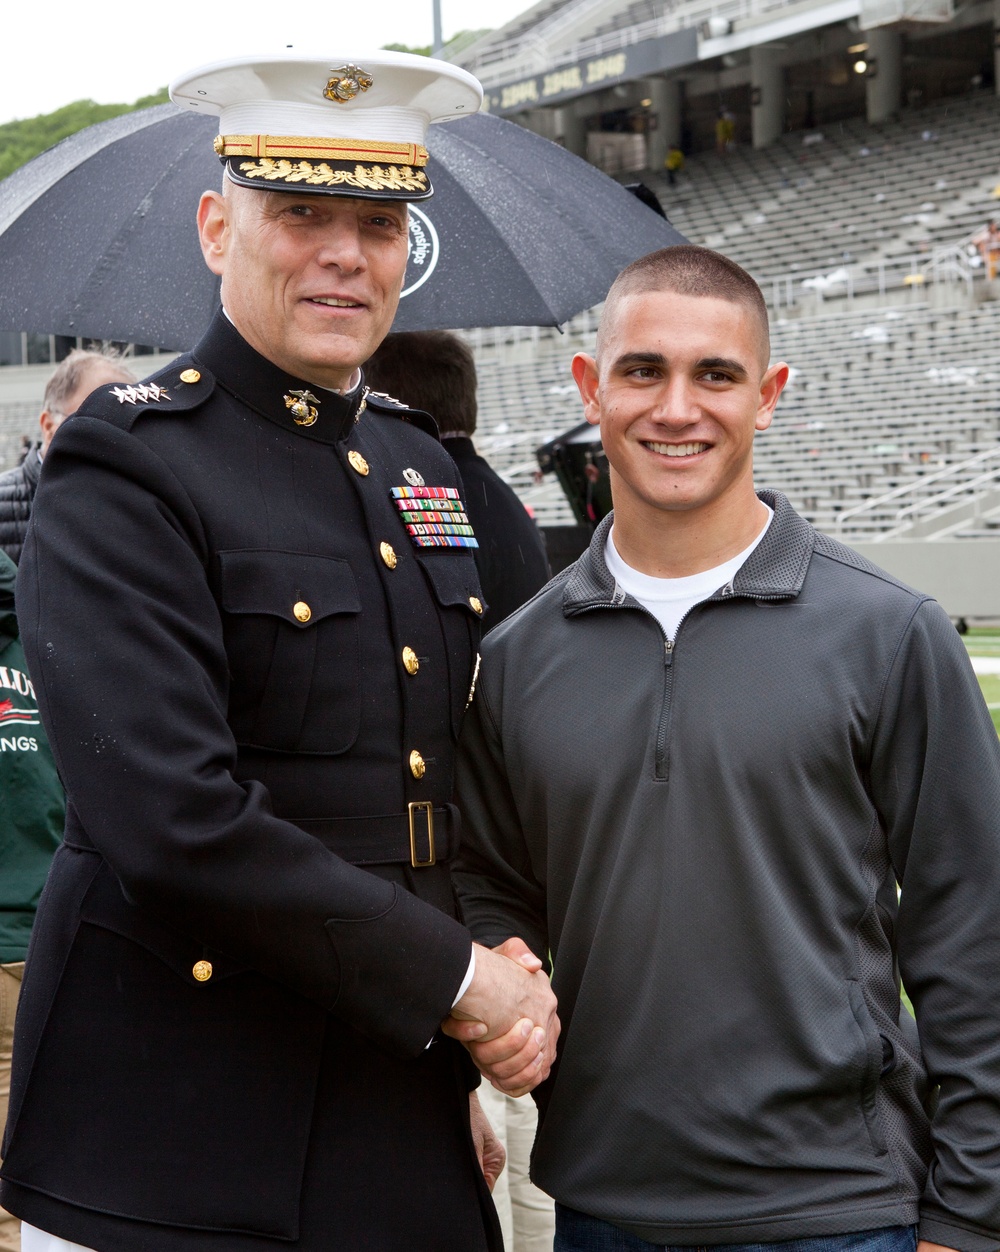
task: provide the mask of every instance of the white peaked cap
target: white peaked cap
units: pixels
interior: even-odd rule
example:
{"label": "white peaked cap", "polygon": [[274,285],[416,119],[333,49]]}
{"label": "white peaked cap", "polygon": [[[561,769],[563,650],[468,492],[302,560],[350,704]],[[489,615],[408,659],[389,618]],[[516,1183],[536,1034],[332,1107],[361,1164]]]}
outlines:
{"label": "white peaked cap", "polygon": [[170,98],[180,106],[219,117],[218,151],[234,181],[252,187],[395,199],[421,199],[432,193],[424,168],[428,156],[423,146],[429,125],[477,113],[484,97],[478,80],[461,68],[439,60],[399,52],[338,52],[323,59],[291,49],[264,56],[238,57],[204,66],[177,77],[170,85]]}
{"label": "white peaked cap", "polygon": [[[170,97],[177,105],[220,117],[220,132],[309,135],[423,143],[430,123],[450,120],[478,112],[484,95],[477,79],[459,67],[427,57],[389,51],[337,53],[323,59],[290,50],[265,57],[245,56],[210,64],[181,75],[170,84]],[[371,87],[346,103],[333,103],[322,94],[335,72],[352,64],[367,72],[373,80]]]}

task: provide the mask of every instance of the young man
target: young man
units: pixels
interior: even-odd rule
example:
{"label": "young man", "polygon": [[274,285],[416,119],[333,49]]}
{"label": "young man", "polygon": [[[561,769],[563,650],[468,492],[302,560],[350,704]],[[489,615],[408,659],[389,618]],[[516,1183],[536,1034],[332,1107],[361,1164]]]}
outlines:
{"label": "young man", "polygon": [[172,85],[175,98],[219,117],[225,191],[204,193],[197,216],[204,258],[221,280],[222,307],[198,346],[142,385],[100,390],[61,431],[46,458],[18,584],[25,648],[68,798],[67,829],[38,912],[17,1020],[1,1199],[24,1223],[24,1252],[81,1246],[101,1252],[324,1252],[337,1249],[497,1252],[499,1237],[483,1174],[499,1166],[470,1091],[476,1079],[463,1051],[436,1031],[453,1007],[543,1058],[537,1025],[556,1033],[547,979],[504,955],[476,949],[456,914],[449,868],[458,833],[451,802],[454,742],[474,679],[483,602],[465,525],[408,528],[407,503],[461,506],[457,472],[426,419],[369,395],[359,369],[391,326],[407,262],[408,200],[431,194],[423,142],[428,121],[478,109],[481,89],[463,70],[424,58],[383,52],[362,64],[290,53],[264,61],[242,58],[194,72]]}
{"label": "young man", "polygon": [[[735,263],[702,248],[678,247],[648,256],[623,272],[608,295],[595,356],[572,362],[588,420],[600,426],[616,505],[579,561],[491,634],[460,748],[458,793],[464,819],[458,887],[471,930],[485,944],[522,934],[540,957],[551,952],[564,1029],[552,1080],[540,1089],[541,1123],[533,1160],[534,1180],[557,1199],[557,1250],[570,1252],[722,1245],[912,1252],[914,1244],[986,1252],[1000,1245],[1000,920],[1000,746],[960,640],[941,608],[806,524],[779,492],[753,490],[753,436],[770,425],[788,367],[769,363],[767,315],[758,287]],[[916,1009],[916,1023],[900,1004],[899,973]],[[481,1062],[496,1062],[500,1048],[471,1044]]]}

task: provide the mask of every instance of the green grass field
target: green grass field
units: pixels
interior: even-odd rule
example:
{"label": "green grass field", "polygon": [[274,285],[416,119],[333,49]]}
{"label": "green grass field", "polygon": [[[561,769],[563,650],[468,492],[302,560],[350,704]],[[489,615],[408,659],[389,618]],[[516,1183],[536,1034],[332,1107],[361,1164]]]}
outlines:
{"label": "green grass field", "polygon": [[[974,628],[969,630],[964,639],[970,655],[1000,658],[1000,628]],[[979,682],[990,711],[995,726],[1000,734],[1000,674],[996,675],[979,675]]]}

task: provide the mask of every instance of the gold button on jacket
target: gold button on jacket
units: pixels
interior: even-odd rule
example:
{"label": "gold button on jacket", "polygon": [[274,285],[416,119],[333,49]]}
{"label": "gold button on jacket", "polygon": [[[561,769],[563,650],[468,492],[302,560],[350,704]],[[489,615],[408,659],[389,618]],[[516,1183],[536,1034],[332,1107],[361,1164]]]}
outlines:
{"label": "gold button on jacket", "polygon": [[397,557],[394,548],[388,542],[382,541],[379,549],[382,560],[389,569],[395,569],[397,564]]}
{"label": "gold button on jacket", "polygon": [[303,601],[297,601],[293,607],[293,613],[297,620],[302,623],[306,623],[311,619],[312,611],[309,605]]}
{"label": "gold button on jacket", "polygon": [[369,473],[369,467],[368,463],[362,454],[353,449],[348,452],[348,460],[353,469],[362,476],[367,476]]}
{"label": "gold button on jacket", "polygon": [[416,749],[410,752],[409,763],[411,771],[414,777],[418,779],[422,778],[426,772],[426,765],[422,756]]}
{"label": "gold button on jacket", "polygon": [[469,603],[475,613],[481,615],[483,611],[483,607],[482,603],[478,597],[474,596],[469,598]]}
{"label": "gold button on jacket", "polygon": [[195,979],[201,982],[207,981],[212,977],[213,971],[213,966],[208,960],[201,960],[196,962],[192,969],[192,974]]}
{"label": "gold button on jacket", "polygon": [[416,654],[411,647],[405,646],[402,651],[402,658],[403,664],[408,674],[414,675],[419,671],[420,665]]}

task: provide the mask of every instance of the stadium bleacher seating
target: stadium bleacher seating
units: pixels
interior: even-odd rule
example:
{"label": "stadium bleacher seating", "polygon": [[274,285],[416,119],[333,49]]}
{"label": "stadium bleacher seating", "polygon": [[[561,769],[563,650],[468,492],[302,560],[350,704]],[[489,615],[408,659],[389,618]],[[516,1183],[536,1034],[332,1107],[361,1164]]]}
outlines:
{"label": "stadium bleacher seating", "polygon": [[[974,457],[1000,445],[1000,303],[989,302],[973,307],[934,309],[925,304],[902,307],[840,309],[826,316],[776,319],[772,327],[772,359],[786,359],[794,370],[771,429],[756,439],[756,477],[759,485],[777,487],[819,528],[859,539],[890,527],[910,497],[838,522],[841,513],[922,479],[961,485],[982,472]],[[592,351],[596,317],[576,318],[564,336],[545,331],[519,341],[473,335],[480,380],[477,445],[545,525],[568,524],[573,517],[553,477],[537,483],[535,448],[583,420],[580,402],[568,368],[574,351]],[[964,533],[991,533],[988,525]]]}
{"label": "stadium bleacher seating", "polygon": [[676,8],[676,4],[669,0],[632,0],[632,3],[625,6],[609,20],[597,26],[593,33],[594,38],[616,31],[621,30],[660,18]]}
{"label": "stadium bleacher seating", "polygon": [[[967,235],[1000,209],[1000,100],[983,92],[905,112],[900,121],[875,127],[857,118],[823,127],[821,141],[814,132],[789,134],[767,149],[691,156],[679,187],[649,174],[672,219],[691,241],[718,248],[756,275],[769,298],[782,293],[772,320],[773,357],[788,360],[794,372],[772,428],[757,440],[757,481],[786,490],[796,507],[822,529],[860,539],[891,530],[927,496],[942,494],[946,503],[1000,463],[1000,302],[981,300],[983,284],[952,307],[937,307],[926,288],[890,290],[881,306],[848,301],[835,286],[817,315],[801,290],[802,279],[843,267],[859,276],[894,256],[921,255]],[[599,309],[576,317],[565,329],[504,329],[467,332],[477,357],[480,381],[478,446],[546,526],[572,523],[572,514],[553,476],[539,482],[535,449],[583,420],[569,365],[574,351],[592,350]],[[23,436],[36,432],[37,403],[0,401],[0,469],[16,463]],[[1000,527],[988,516],[956,533],[997,536]],[[535,20],[564,6],[556,0],[535,10]],[[637,0],[629,11],[637,21],[650,0]]]}
{"label": "stadium bleacher seating", "polygon": [[[903,486],[928,481],[944,486],[978,478],[983,467],[973,459],[1000,446],[1000,301],[971,306],[935,309],[925,303],[883,308],[830,306],[823,316],[772,319],[772,358],[787,360],[794,370],[771,429],[758,437],[756,451],[757,483],[786,491],[796,508],[822,529],[856,539],[890,528],[908,497],[839,521],[841,515]],[[569,365],[575,351],[593,351],[599,309],[574,318],[562,334],[549,329],[466,332],[476,354],[479,377],[479,422],[476,445],[533,510],[541,526],[572,524],[572,512],[553,476],[539,481],[535,449],[583,420]],[[16,462],[22,436],[36,429],[37,404],[0,404],[0,469]],[[972,536],[998,533],[989,521],[961,532]]]}
{"label": "stadium bleacher seating", "polygon": [[[785,490],[796,506],[820,528],[859,539],[897,526],[899,512],[920,500],[922,480],[953,492],[983,475],[977,456],[1000,446],[1000,305],[973,297],[951,309],[915,302],[922,289],[888,291],[887,308],[851,304],[834,285],[820,316],[772,316],[773,355],[794,367],[773,428],[757,440],[757,480]],[[855,118],[812,132],[791,133],[769,148],[690,157],[681,186],[672,188],[656,174],[648,175],[675,224],[694,242],[719,249],[753,272],[770,298],[776,283],[782,306],[790,293],[802,314],[802,279],[847,268],[858,282],[895,257],[920,257],[968,236],[1000,209],[1000,100],[984,92],[906,112],[900,121],[877,126]],[[487,332],[474,337],[480,374],[480,447],[547,526],[573,520],[554,478],[538,482],[534,449],[583,419],[568,365],[575,350],[592,350],[596,315],[575,318],[566,332]],[[962,531],[971,536],[998,533],[989,521]],[[892,492],[900,496],[877,508],[866,504]],[[908,267],[905,263],[894,275],[898,286]]]}
{"label": "stadium bleacher seating", "polygon": [[904,112],[898,122],[875,126],[858,117],[831,124],[818,131],[790,133],[763,150],[739,147],[722,157],[713,152],[690,156],[679,185],[671,188],[659,172],[649,177],[670,219],[693,242],[713,247],[732,257],[762,282],[791,274],[800,279],[846,267],[856,278],[876,271],[880,260],[921,258],[941,246],[963,240],[1000,209],[995,191],[1000,181],[1000,97],[983,92]]}

